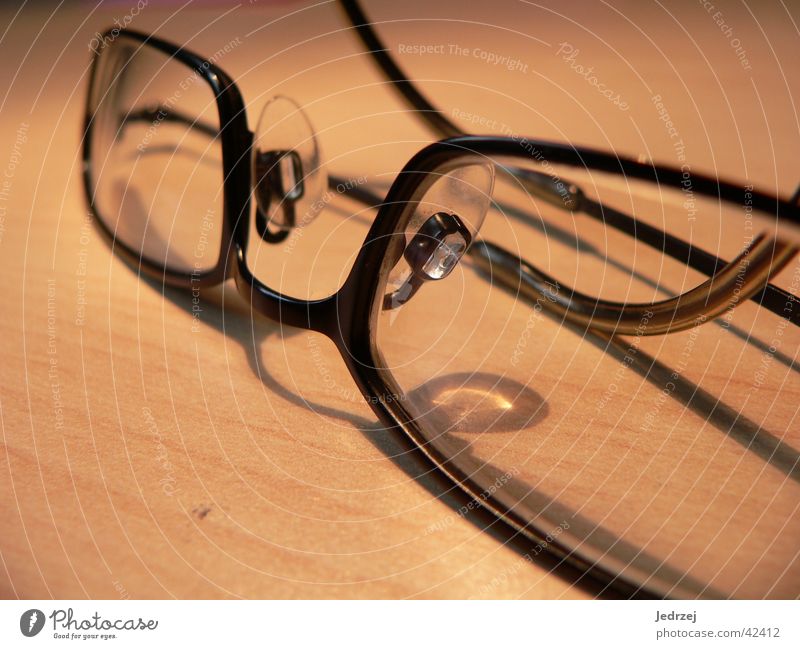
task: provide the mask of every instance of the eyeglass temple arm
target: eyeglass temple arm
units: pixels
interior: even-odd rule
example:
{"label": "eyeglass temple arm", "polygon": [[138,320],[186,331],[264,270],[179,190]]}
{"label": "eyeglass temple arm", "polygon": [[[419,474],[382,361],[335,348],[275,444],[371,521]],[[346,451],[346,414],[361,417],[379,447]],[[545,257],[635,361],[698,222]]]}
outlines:
{"label": "eyeglass temple arm", "polygon": [[[573,185],[567,186],[567,196],[549,175],[512,168],[507,168],[508,172],[520,181],[528,192],[552,204],[568,211],[580,210],[640,240],[716,280],[717,276],[726,269],[738,267],[737,260],[727,262],[653,226],[636,220],[623,213],[587,198],[579,188]],[[576,315],[573,321],[586,324],[587,314],[591,314],[594,328],[624,333],[630,318],[638,326],[645,309],[653,305],[625,305],[621,303],[603,303],[570,289],[567,302],[559,304],[548,301],[547,305],[559,311],[563,310],[565,303]],[[503,282],[511,282],[510,286],[515,287],[521,282],[541,298],[553,280],[516,256],[493,244],[481,241],[474,244],[471,249],[472,256],[480,263],[489,261],[489,251]],[[753,282],[747,295],[740,289],[740,299],[751,299],[795,325],[800,325],[800,300],[791,294],[771,284]],[[128,113],[123,121],[170,121],[187,125],[211,137],[217,137],[219,132],[217,128],[164,106],[159,106]],[[366,205],[378,206],[382,199],[365,188],[353,187],[346,192],[348,196]],[[776,264],[778,260],[778,248],[784,251],[780,267],[784,266],[797,250],[792,247],[776,243]],[[329,187],[334,188],[346,183],[341,178],[329,176]],[[598,312],[598,305],[608,305],[611,310]],[[694,316],[682,328],[691,327],[698,316]],[[632,310],[623,318],[619,317],[622,308]],[[654,324],[649,333],[662,333]],[[678,315],[688,313],[684,308]],[[673,325],[669,331],[678,331]],[[710,280],[694,291],[709,284]],[[667,312],[673,307],[665,307]]]}
{"label": "eyeglass temple arm", "polygon": [[[688,329],[718,316],[754,295],[797,254],[798,248],[761,235],[754,239],[745,251],[728,263],[717,260],[720,264],[713,277],[697,287],[677,297],[651,303],[636,304],[600,300],[571,289],[561,288],[556,280],[497,244],[481,239],[476,240],[469,249],[468,253],[478,267],[494,281],[514,292],[519,291],[531,302],[537,302],[576,325],[616,335],[659,335]],[[366,189],[355,188],[345,194],[366,205],[376,206],[381,203],[380,197]],[[340,185],[344,180],[331,176],[330,183]]]}
{"label": "eyeglass temple arm", "polygon": [[[712,278],[737,261],[728,262],[700,248],[644,222],[633,219],[626,214],[603,204],[589,199],[584,199],[582,211],[621,231],[663,253]],[[765,283],[757,290],[751,293],[748,298],[773,313],[784,318],[795,326],[800,326],[800,299],[788,292],[770,283]],[[779,248],[797,252],[797,248],[790,244],[781,244]],[[794,253],[789,255],[782,265],[786,264]]]}
{"label": "eyeglass temple arm", "polygon": [[[439,110],[418,90],[388,53],[389,51],[379,37],[356,0],[340,0],[340,3],[361,40],[384,74],[405,99],[436,134],[443,137],[453,137],[466,134]],[[628,215],[584,198],[580,203],[580,210],[593,218],[603,220],[607,225],[633,236],[669,256],[708,276],[712,276],[727,265],[725,261],[659,229],[640,222]],[[768,310],[789,320],[792,324],[800,326],[800,299],[770,283],[749,297]],[[552,188],[547,188],[547,182],[551,180],[546,174],[523,169],[509,169],[510,174],[521,182],[531,193],[547,200],[558,195]],[[563,201],[549,201],[568,210],[577,211]],[[800,187],[792,200],[800,205]]]}
{"label": "eyeglass temple arm", "polygon": [[414,109],[419,112],[437,137],[456,137],[465,133],[426,99],[417,89],[387,52],[389,51],[373,29],[369,20],[363,12],[358,3],[353,0],[341,0],[340,3],[369,53],[376,61],[386,77],[392,82],[397,90]]}
{"label": "eyeglass temple arm", "polygon": [[499,246],[483,240],[476,241],[468,252],[476,265],[494,281],[514,292],[518,291],[531,302],[538,303],[577,325],[612,334],[631,335],[659,335],[688,329],[721,315],[760,290],[772,275],[780,271],[797,253],[797,247],[760,235],[754,239],[750,246],[703,284],[677,297],[651,303],[634,304],[599,300],[570,289],[562,289],[554,279],[522,259]]}
{"label": "eyeglass temple arm", "polygon": [[[651,303],[627,303],[599,300],[571,289],[562,289],[556,280],[497,244],[481,239],[476,240],[467,253],[490,279],[515,292],[519,291],[532,302],[538,302],[574,324],[617,335],[659,335],[688,329],[720,315],[762,291],[770,277],[784,268],[798,252],[797,247],[760,235],[735,259],[727,263],[708,254],[716,261],[713,277],[697,287],[677,297]],[[364,188],[357,187],[345,193],[350,197],[366,205],[377,206],[381,203],[380,197]],[[337,186],[343,183],[342,179],[331,176],[330,183]],[[789,320],[796,323],[798,310],[793,310]],[[656,236],[671,237],[653,227]],[[558,199],[551,194],[552,202],[563,200],[557,191]],[[687,246],[690,254],[696,254],[697,250]],[[598,209],[610,210],[595,202]],[[543,185],[542,191],[550,192],[549,188]],[[780,308],[785,308],[787,303],[782,301]]]}

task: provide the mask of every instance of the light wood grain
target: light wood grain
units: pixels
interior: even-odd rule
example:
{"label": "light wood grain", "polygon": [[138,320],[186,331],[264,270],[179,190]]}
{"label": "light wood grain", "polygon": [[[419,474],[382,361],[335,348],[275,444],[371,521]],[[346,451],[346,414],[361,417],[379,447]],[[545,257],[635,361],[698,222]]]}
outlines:
{"label": "light wood grain", "polygon": [[[29,7],[13,21],[3,8],[4,56],[0,174],[20,139],[0,242],[4,305],[0,323],[0,558],[0,594],[5,597],[181,597],[591,597],[599,590],[543,556],[525,561],[526,548],[485,530],[487,518],[456,515],[464,500],[449,493],[402,441],[380,429],[330,342],[253,316],[232,285],[202,296],[198,331],[193,331],[192,296],[144,280],[113,254],[86,217],[79,152],[88,56],[91,35],[125,12],[124,3],[86,14],[80,4],[61,9],[48,21],[48,7]],[[472,57],[402,58],[441,104],[492,116],[521,133],[603,147],[677,164],[675,149],[651,103],[654,93],[666,97],[695,167],[789,195],[799,180],[797,99],[796,30],[783,11],[722,7],[752,59],[752,70],[745,72],[712,18],[687,1],[675,21],[651,4],[496,9],[470,6],[471,19],[502,26],[463,25],[460,39],[527,61],[528,73],[503,72]],[[535,434],[548,440],[524,477],[536,483],[541,466],[553,466],[547,486],[566,505],[647,547],[650,531],[635,514],[642,509],[668,518],[682,489],[700,495],[672,523],[683,525],[693,510],[699,521],[707,503],[723,517],[758,521],[747,557],[760,557],[769,538],[781,537],[780,549],[757,568],[767,581],[750,580],[739,595],[764,596],[782,565],[790,568],[771,595],[798,596],[797,563],[784,539],[798,535],[798,484],[710,424],[712,415],[670,398],[657,418],[680,424],[642,437],[619,421],[620,408],[643,417],[659,390],[629,372],[619,393],[644,392],[634,401],[613,403],[587,430],[582,430],[620,361],[581,335],[543,319],[537,367],[528,387],[547,402],[550,414]],[[266,98],[280,91],[306,105],[334,172],[382,186],[431,136],[411,120],[363,55],[335,5],[323,5],[267,26],[296,5],[188,9],[183,20],[168,20],[171,9],[150,7],[132,25],[210,54],[238,37],[241,42],[218,63],[241,83],[253,124]],[[703,329],[682,375],[733,410],[746,406],[747,417],[797,450],[798,381],[786,365],[772,364],[766,386],[748,399],[764,353],[711,325]],[[330,208],[289,255],[259,247],[257,267],[276,287],[307,297],[328,294],[341,285],[370,218],[345,219]],[[565,41],[632,105],[627,113],[614,108],[555,52]],[[679,363],[689,334],[643,341],[642,349],[670,368]],[[769,344],[779,324],[747,304],[735,323]],[[592,489],[621,455],[626,457],[613,477],[631,488],[628,501]],[[654,540],[653,552],[670,553],[657,543],[679,540],[679,565],[709,546],[693,543],[707,535],[681,535]],[[419,22],[411,32],[389,25],[385,34],[407,34],[420,43],[446,40],[433,22]],[[473,441],[476,457],[509,450],[502,432]],[[426,5],[401,9],[412,15],[459,15],[466,10]],[[786,331],[779,351],[792,360],[800,339]],[[721,537],[712,549],[723,562],[732,541]],[[400,8],[379,3],[375,15],[396,16]],[[796,263],[778,279],[792,287]],[[511,27],[546,42],[509,35]],[[332,208],[352,212],[353,204],[339,200]]]}

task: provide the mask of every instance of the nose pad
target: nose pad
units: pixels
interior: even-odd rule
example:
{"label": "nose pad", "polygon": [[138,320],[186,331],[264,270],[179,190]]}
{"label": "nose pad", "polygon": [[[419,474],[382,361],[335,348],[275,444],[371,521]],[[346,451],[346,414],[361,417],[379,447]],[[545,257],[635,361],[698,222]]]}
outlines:
{"label": "nose pad", "polygon": [[457,215],[439,211],[425,221],[404,250],[403,255],[409,270],[404,282],[393,293],[385,295],[384,308],[391,309],[406,303],[426,281],[436,281],[444,279],[452,272],[468,248],[472,240],[472,234]]}
{"label": "nose pad", "polygon": [[409,301],[425,282],[442,280],[452,272],[477,236],[490,206],[495,174],[494,166],[482,160],[468,159],[430,173],[430,183],[421,187],[418,201],[409,201],[407,209],[412,211],[402,234],[402,244],[392,250],[393,262],[386,281],[386,289],[382,302],[384,310],[396,309]]}
{"label": "nose pad", "polygon": [[299,155],[293,150],[287,151],[275,151],[258,153],[257,162],[257,173],[262,179],[267,181],[268,188],[284,200],[297,201],[304,195],[303,165]]}
{"label": "nose pad", "polygon": [[424,280],[438,280],[446,278],[455,267],[471,242],[471,234],[457,215],[440,212],[435,214],[425,221],[404,252],[404,256],[413,274]]}
{"label": "nose pad", "polygon": [[277,96],[267,102],[259,118],[254,135],[251,157],[256,230],[261,238],[272,243],[282,242],[293,228],[305,226],[318,216],[325,204],[323,197],[327,187],[327,180],[316,135],[310,121],[300,107],[292,100],[282,96]]}
{"label": "nose pad", "polygon": [[305,194],[304,172],[301,157],[293,150],[275,150],[277,151],[259,152],[254,156],[255,175],[257,179],[254,190],[256,195],[256,224],[259,235],[268,240],[275,236],[268,228],[269,220],[265,213],[273,200],[279,202],[282,212],[282,222],[286,231],[297,226],[296,204]]}

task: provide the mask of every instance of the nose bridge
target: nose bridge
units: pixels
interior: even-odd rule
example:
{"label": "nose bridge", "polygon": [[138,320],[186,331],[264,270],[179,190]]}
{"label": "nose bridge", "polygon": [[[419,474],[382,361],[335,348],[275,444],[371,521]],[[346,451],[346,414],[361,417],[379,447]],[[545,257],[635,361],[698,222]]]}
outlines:
{"label": "nose bridge", "polygon": [[333,330],[331,323],[336,321],[336,302],[337,294],[318,300],[308,300],[291,297],[271,288],[255,277],[248,265],[246,250],[237,242],[235,260],[231,273],[238,292],[252,307],[254,311],[277,323],[302,329],[318,331],[330,336]]}

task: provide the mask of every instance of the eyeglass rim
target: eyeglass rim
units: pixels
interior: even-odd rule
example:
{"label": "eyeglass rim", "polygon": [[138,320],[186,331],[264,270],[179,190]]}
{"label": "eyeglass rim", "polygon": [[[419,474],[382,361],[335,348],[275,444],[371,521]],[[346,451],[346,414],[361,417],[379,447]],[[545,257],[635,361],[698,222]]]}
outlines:
{"label": "eyeglass rim", "polygon": [[[544,527],[522,517],[517,509],[504,506],[495,493],[486,494],[486,486],[431,444],[428,436],[397,394],[402,392],[382,358],[377,339],[378,318],[388,270],[367,261],[367,254],[391,267],[389,250],[394,238],[404,232],[405,221],[411,218],[413,210],[402,210],[428,174],[451,164],[457,156],[499,158],[518,152],[518,144],[507,138],[463,136],[434,143],[426,147],[410,160],[390,188],[342,294],[348,305],[343,313],[351,319],[344,322],[351,336],[349,345],[339,340],[338,344],[348,368],[384,425],[401,430],[433,465],[499,519],[535,543],[541,543],[548,533]],[[619,564],[599,555],[579,538],[566,533],[548,542],[549,552],[620,588],[661,597],[692,597],[701,592],[708,597],[722,596],[706,585],[694,585],[688,576],[680,583],[662,580],[651,574],[643,574],[637,566]],[[598,171],[612,171],[618,166],[631,176],[647,180],[654,178],[680,188],[681,174],[679,169],[653,166],[601,152],[552,143],[536,142],[551,160],[580,160]],[[698,193],[729,200],[745,194],[746,188],[705,176],[698,176]],[[762,192],[753,192],[753,205],[763,206],[776,204],[795,220],[800,210],[791,204]],[[368,269],[372,271],[357,284],[353,280]],[[370,253],[366,249],[367,244],[378,248]]]}

